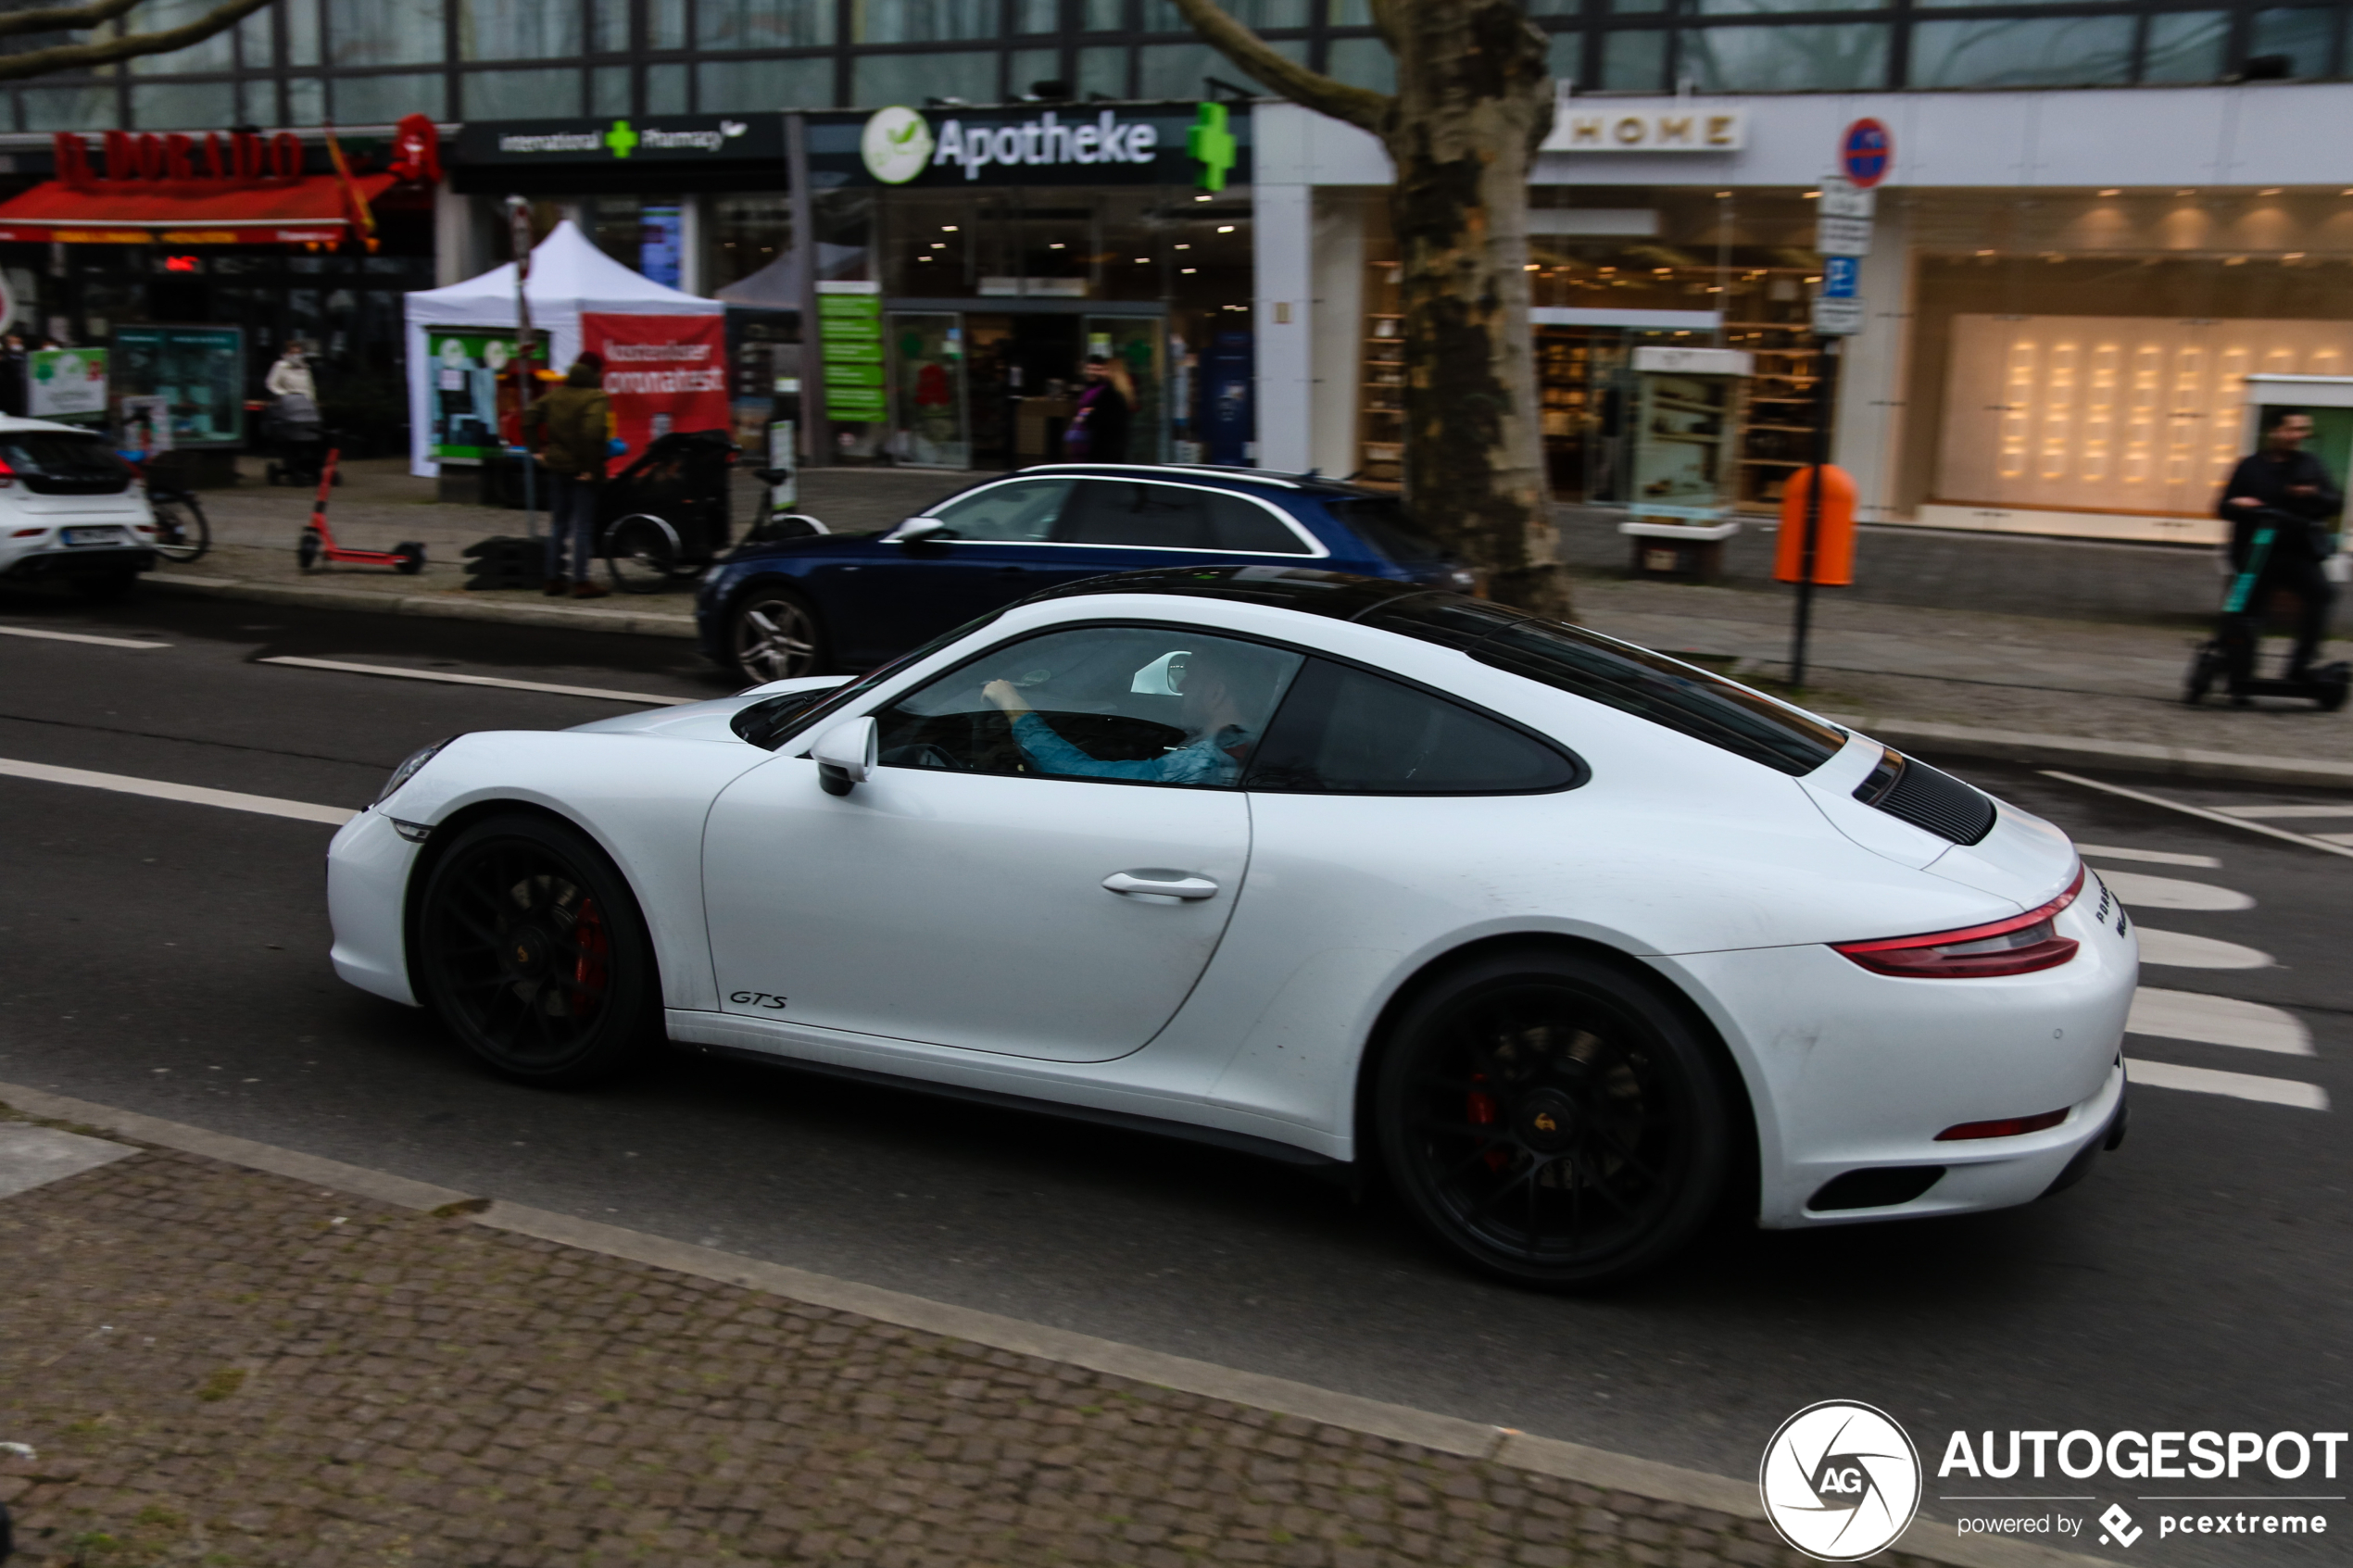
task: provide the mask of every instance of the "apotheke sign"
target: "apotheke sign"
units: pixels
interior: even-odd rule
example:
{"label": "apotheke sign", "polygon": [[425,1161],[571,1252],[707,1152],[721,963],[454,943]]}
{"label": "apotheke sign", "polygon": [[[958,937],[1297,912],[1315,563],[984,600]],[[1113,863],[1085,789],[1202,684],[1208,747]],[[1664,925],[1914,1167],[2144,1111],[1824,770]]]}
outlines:
{"label": "apotheke sign", "polygon": [[1200,105],[1141,104],[994,108],[889,107],[861,117],[811,117],[811,166],[817,185],[848,182],[897,186],[998,185],[1196,184],[1212,156],[1235,182],[1247,180],[1248,117],[1234,113],[1215,136],[1189,137],[1199,121]]}

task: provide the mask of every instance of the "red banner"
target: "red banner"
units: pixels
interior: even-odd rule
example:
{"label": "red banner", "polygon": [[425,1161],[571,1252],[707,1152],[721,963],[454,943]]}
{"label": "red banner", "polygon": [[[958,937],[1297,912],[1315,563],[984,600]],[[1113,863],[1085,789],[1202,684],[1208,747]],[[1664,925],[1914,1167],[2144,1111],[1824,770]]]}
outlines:
{"label": "red banner", "polygon": [[584,312],[581,317],[584,350],[600,354],[605,361],[603,385],[610,399],[617,434],[628,449],[616,462],[625,463],[642,455],[648,442],[666,433],[730,429],[730,409],[723,315],[669,316]]}

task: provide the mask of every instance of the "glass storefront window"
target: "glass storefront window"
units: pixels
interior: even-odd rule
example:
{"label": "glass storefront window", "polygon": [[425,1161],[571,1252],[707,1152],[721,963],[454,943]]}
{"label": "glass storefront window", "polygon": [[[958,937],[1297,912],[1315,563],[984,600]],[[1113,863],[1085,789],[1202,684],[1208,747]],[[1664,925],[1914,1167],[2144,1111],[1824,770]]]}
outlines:
{"label": "glass storefront window", "polygon": [[1722,92],[1877,89],[1885,85],[1891,31],[1885,24],[1832,24],[1765,27],[1713,27],[1682,32],[1682,69],[1701,91]]}
{"label": "glass storefront window", "polygon": [[[1231,82],[1243,75],[1230,61],[1207,44],[1169,44],[1139,47],[1136,94],[1139,98],[1190,99],[1204,95],[1204,77],[1214,75]],[[1270,49],[1290,59],[1303,62],[1306,56],[1305,40],[1267,40]]]}
{"label": "glass storefront window", "polygon": [[1603,38],[1601,87],[1612,90],[1657,90],[1664,84],[1667,37],[1666,31],[1652,31],[1607,32]]}
{"label": "glass storefront window", "polygon": [[[234,41],[232,32],[225,31],[168,54],[132,57],[127,68],[133,74],[176,74],[233,70],[234,67]],[[140,7],[136,31],[161,31],[194,23],[212,8],[205,0],[149,0]]]}
{"label": "glass storefront window", "polygon": [[233,85],[227,82],[207,83],[161,82],[134,84],[131,90],[132,124],[139,129],[177,130],[202,129],[228,124],[236,108]]}
{"label": "glass storefront window", "polygon": [[2135,22],[2128,16],[2061,18],[1994,19],[1918,23],[1912,31],[1909,83],[1915,87],[2003,87],[2099,84],[2127,81],[2132,59]]}
{"label": "glass storefront window", "polygon": [[2308,6],[2258,11],[2251,23],[2248,56],[2285,56],[2289,63],[2286,75],[2296,78],[2311,78],[2331,75],[2336,49],[2336,30],[2340,7]]}
{"label": "glass storefront window", "polygon": [[245,17],[233,30],[237,59],[241,69],[252,71],[267,70],[274,62],[273,14],[267,9]]}
{"label": "glass storefront window", "polygon": [[2162,13],[2149,18],[2139,80],[2149,82],[2189,82],[2211,81],[2222,74],[2232,16],[2226,11]]}
{"label": "glass storefront window", "polygon": [[387,5],[379,0],[325,0],[331,65],[344,67],[437,63],[444,57],[445,0],[405,0],[399,5]]}
{"label": "glass storefront window", "polygon": [[1342,82],[1383,93],[1394,92],[1396,82],[1395,58],[1379,38],[1347,38],[1334,41],[1328,45],[1327,73]]}
{"label": "glass storefront window", "polygon": [[963,469],[970,464],[971,445],[966,426],[966,397],[963,332],[961,315],[953,312],[892,312],[885,330],[892,350],[893,378],[894,458],[914,466]]}
{"label": "glass storefront window", "polygon": [[698,47],[709,49],[800,47],[830,44],[835,42],[835,7],[831,0],[697,0],[696,42]]}
{"label": "glass storefront window", "polygon": [[[1309,25],[1309,0],[1227,0],[1223,8],[1242,24],[1258,31],[1304,28]],[[1141,29],[1145,32],[1189,32],[1193,31],[1171,0],[1145,0]]]}
{"label": "glass storefront window", "polygon": [[791,108],[820,108],[833,106],[835,69],[831,57],[806,57],[782,60],[724,60],[701,62],[697,68],[699,113],[760,112]]}
{"label": "glass storefront window", "polygon": [[1052,32],[1059,30],[1059,0],[1013,0],[1013,31],[1025,33]]}
{"label": "glass storefront window", "polygon": [[1081,27],[1088,31],[1120,31],[1128,29],[1126,0],[1084,0]]}
{"label": "glass storefront window", "polygon": [[860,56],[853,68],[853,102],[860,106],[922,105],[928,98],[958,98],[969,103],[991,103],[997,101],[998,56],[993,52]]}
{"label": "glass storefront window", "polygon": [[333,83],[334,118],[341,124],[391,124],[409,113],[424,113],[439,119],[447,116],[446,80],[438,71],[338,79]]}
{"label": "glass storefront window", "polygon": [[628,0],[591,0],[593,48],[601,53],[626,53],[630,48],[630,7]]}
{"label": "glass storefront window", "polygon": [[646,72],[646,107],[648,114],[673,114],[687,112],[689,69],[686,64],[663,63],[648,67]]}
{"label": "glass storefront window", "polygon": [[472,72],[461,78],[464,113],[473,118],[560,118],[577,116],[581,111],[581,76],[576,69],[537,69]]}
{"label": "glass storefront window", "polygon": [[786,194],[735,194],[706,197],[704,210],[706,247],[703,273],[707,293],[728,286],[773,263],[790,247],[790,203]]}
{"label": "glass storefront window", "polygon": [[645,0],[648,47],[659,50],[685,49],[687,40],[687,0]]}
{"label": "glass storefront window", "polygon": [[1099,47],[1077,50],[1077,73],[1076,91],[1082,96],[1097,93],[1114,99],[1127,97],[1128,52],[1125,47]]}
{"label": "glass storefront window", "polygon": [[1033,92],[1037,82],[1060,81],[1062,77],[1060,50],[1048,48],[1010,52],[1007,57],[1007,94],[1016,98]]}
{"label": "glass storefront window", "polygon": [[117,119],[115,89],[111,84],[23,89],[19,93],[25,130],[34,132],[63,130],[92,130],[110,127]]}
{"label": "glass storefront window", "polygon": [[590,113],[599,116],[623,116],[631,112],[631,70],[626,66],[596,67],[590,72]]}
{"label": "glass storefront window", "polygon": [[288,63],[294,66],[314,66],[320,63],[319,0],[283,0],[278,11],[283,31]]}
{"label": "glass storefront window", "polygon": [[267,78],[244,82],[240,86],[241,119],[246,123],[266,128],[279,123],[276,82]]}
{"label": "glass storefront window", "polygon": [[[325,122],[325,103],[324,82],[316,78],[295,78],[286,82],[287,112],[288,123],[297,126],[320,125]],[[421,112],[438,113],[438,108],[426,108],[421,104]],[[440,93],[436,90],[434,101],[438,106]]]}
{"label": "glass storefront window", "polygon": [[1574,83],[1581,80],[1584,35],[1577,31],[1552,33],[1548,48],[1548,69],[1557,81]]}
{"label": "glass storefront window", "polygon": [[852,0],[851,42],[858,44],[904,44],[994,37],[999,31],[999,0]]}
{"label": "glass storefront window", "polygon": [[582,12],[579,4],[542,4],[535,0],[458,0],[459,53],[461,59],[572,58],[583,52]]}

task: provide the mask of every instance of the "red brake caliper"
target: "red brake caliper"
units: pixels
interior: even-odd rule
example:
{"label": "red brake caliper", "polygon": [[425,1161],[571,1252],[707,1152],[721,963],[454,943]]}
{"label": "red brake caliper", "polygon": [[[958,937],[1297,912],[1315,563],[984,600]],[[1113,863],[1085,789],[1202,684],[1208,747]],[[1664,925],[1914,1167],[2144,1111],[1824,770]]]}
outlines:
{"label": "red brake caliper", "polygon": [[[1466,1116],[1471,1124],[1492,1127],[1499,1120],[1499,1108],[1493,1096],[1482,1089],[1475,1088],[1468,1092],[1466,1098]],[[1491,1171],[1500,1171],[1507,1159],[1506,1151],[1501,1148],[1489,1148],[1482,1157]],[[1474,1073],[1472,1080],[1474,1084],[1483,1084],[1487,1081],[1484,1074]]]}
{"label": "red brake caliper", "polygon": [[579,949],[575,961],[574,1015],[585,1015],[601,1005],[602,995],[608,984],[610,947],[601,912],[593,898],[584,899],[572,935]]}

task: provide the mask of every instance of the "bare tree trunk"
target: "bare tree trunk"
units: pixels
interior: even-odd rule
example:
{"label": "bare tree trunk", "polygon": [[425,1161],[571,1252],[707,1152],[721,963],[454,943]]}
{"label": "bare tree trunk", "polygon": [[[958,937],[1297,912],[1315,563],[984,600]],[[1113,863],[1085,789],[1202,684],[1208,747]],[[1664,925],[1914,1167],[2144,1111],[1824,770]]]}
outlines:
{"label": "bare tree trunk", "polygon": [[1397,172],[1390,204],[1403,276],[1406,494],[1419,524],[1475,569],[1496,599],[1567,620],[1571,598],[1548,512],[1528,292],[1527,181],[1530,157],[1552,124],[1553,104],[1544,36],[1527,23],[1516,0],[1374,0],[1375,20],[1397,61],[1398,89],[1393,96],[1346,86],[1283,58],[1210,0],[1175,0],[1200,34],[1270,89],[1309,108],[1358,124],[1381,137]]}

